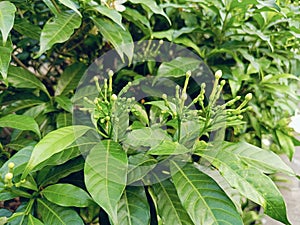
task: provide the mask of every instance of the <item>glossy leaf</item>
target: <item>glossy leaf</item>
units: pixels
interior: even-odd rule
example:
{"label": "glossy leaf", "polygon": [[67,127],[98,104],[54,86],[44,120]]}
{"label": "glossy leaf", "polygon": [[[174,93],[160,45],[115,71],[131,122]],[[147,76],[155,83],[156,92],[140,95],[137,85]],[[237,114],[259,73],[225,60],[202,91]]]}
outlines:
{"label": "glossy leaf", "polygon": [[138,104],[134,104],[132,107],[131,112],[132,110],[132,112],[140,121],[141,122],[146,126],[149,125],[149,121],[147,113],[145,109],[142,105]]}
{"label": "glossy leaf", "polygon": [[194,224],[191,220],[185,209],[183,207],[177,194],[175,187],[169,180],[165,180],[163,181],[157,180],[157,184],[156,182],[152,187],[154,193],[156,198],[157,208],[157,212],[158,214],[162,219],[163,224],[169,224],[188,225],[192,225]]}
{"label": "glossy leaf", "polygon": [[56,86],[55,94],[56,96],[61,95],[66,95],[70,92],[74,90],[77,86],[81,78],[84,74],[87,68],[86,67],[83,63],[75,63],[65,69],[60,78],[58,81],[57,88]]}
{"label": "glossy leaf", "polygon": [[177,142],[166,140],[164,140],[159,144],[151,148],[147,153],[153,155],[178,155],[187,153],[191,151],[191,150],[185,147],[184,145],[180,144]]}
{"label": "glossy leaf", "polygon": [[40,220],[34,217],[30,214],[28,216],[28,225],[44,225]]}
{"label": "glossy leaf", "polygon": [[16,20],[15,21],[14,26],[13,28],[19,33],[30,38],[37,40],[39,40],[41,32],[41,28],[38,26],[34,24],[33,24],[24,18]]}
{"label": "glossy leaf", "polygon": [[71,14],[67,13],[61,13],[56,17],[49,20],[45,25],[42,30],[40,41],[40,49],[36,57],[37,57],[41,56],[44,52],[51,48],[54,44],[64,42],[70,38],[76,28],[77,30],[81,24],[81,18],[75,13]]}
{"label": "glossy leaf", "polygon": [[73,109],[73,106],[71,101],[68,97],[64,96],[56,96],[55,99],[55,101],[59,104],[57,105],[66,111],[70,113],[72,113]]}
{"label": "glossy leaf", "polygon": [[26,99],[24,100],[19,100],[15,101],[6,107],[4,108],[3,113],[5,114],[9,114],[14,112],[18,112],[19,110],[28,109],[28,108],[43,104],[45,102],[39,101],[41,100]]}
{"label": "glossy leaf", "polygon": [[5,82],[7,82],[7,78],[8,70],[11,59],[11,55],[13,51],[12,43],[10,41],[6,43],[7,44],[3,46],[1,45],[2,41],[0,41],[0,53],[1,51],[0,58],[0,72]]}
{"label": "glossy leaf", "polygon": [[24,69],[20,67],[9,66],[8,82],[12,84],[12,86],[19,88],[30,88],[28,89],[36,88],[43,91],[44,92],[49,96],[50,96],[45,86],[35,75]]}
{"label": "glossy leaf", "polygon": [[40,132],[39,127],[35,120],[31,117],[24,115],[23,115],[10,114],[1,118],[0,119],[0,127],[10,127],[16,129],[23,130],[27,130],[32,131],[38,135],[39,137],[41,136]]}
{"label": "glossy leaf", "polygon": [[45,4],[51,11],[55,16],[59,15],[59,13],[55,6],[51,0],[43,0],[43,1]]}
{"label": "glossy leaf", "polygon": [[55,154],[63,151],[70,145],[78,138],[85,134],[85,133],[92,128],[84,126],[77,126],[70,126],[61,128],[57,130],[51,132],[44,137],[35,147],[32,152],[31,157],[23,173],[22,178],[25,178],[28,174],[32,170],[41,163],[45,161]]}
{"label": "glossy leaf", "polygon": [[198,170],[192,165],[188,164],[183,167],[175,162],[171,162],[171,172],[175,187],[180,200],[183,206],[186,210],[194,224],[204,225],[209,224],[222,224],[226,223],[230,224],[241,225],[243,224],[241,217],[237,211],[234,205],[225,193],[214,180],[207,175],[203,173]]}
{"label": "glossy leaf", "polygon": [[122,196],[122,197],[119,202],[118,207],[118,221],[122,221],[121,222],[120,224],[124,225],[145,224],[149,224],[150,218],[150,210],[146,195],[143,187],[127,187]]}
{"label": "glossy leaf", "polygon": [[105,39],[112,44],[123,61],[125,60],[124,57],[125,54],[128,58],[130,63],[133,57],[133,42],[131,34],[127,31],[122,29],[121,27],[114,23],[109,20],[100,18],[92,18],[95,24]]}
{"label": "glossy leaf", "polygon": [[64,112],[62,113],[61,113],[57,116],[56,120],[56,124],[57,128],[63,128],[61,127],[71,126],[72,124],[72,114]]}
{"label": "glossy leaf", "polygon": [[141,146],[150,147],[158,145],[161,141],[166,140],[171,140],[171,137],[164,131],[160,129],[148,128],[142,128],[140,129],[134,130],[128,134],[126,139],[123,143],[137,148]]}
{"label": "glossy leaf", "polygon": [[135,4],[141,4],[146,7],[150,9],[153,13],[158,14],[159,14],[165,17],[169,23],[170,25],[171,23],[171,22],[169,18],[160,6],[158,6],[156,2],[151,0],[128,0],[131,2]]}
{"label": "glossy leaf", "polygon": [[84,167],[85,183],[88,191],[91,195],[95,202],[101,206],[108,214],[114,223],[117,224],[118,220],[117,211],[118,203],[126,186],[127,178],[127,171],[128,163],[126,153],[118,143],[109,140],[105,140],[100,142],[99,144],[92,148],[86,159],[85,168]]}
{"label": "glossy leaf", "polygon": [[0,30],[2,34],[2,36],[3,44],[5,45],[9,34],[13,26],[14,22],[15,15],[16,9],[15,5],[9,1],[1,1],[0,4],[0,10],[1,8],[0,15]]}
{"label": "glossy leaf", "polygon": [[266,214],[275,219],[287,224],[290,224],[287,218],[286,211],[286,206],[283,197],[274,183],[270,178],[254,167],[248,165],[243,161],[235,154],[229,151],[228,151],[214,147],[213,148],[200,151],[195,153],[206,159],[213,164],[213,166],[217,168],[221,174],[233,188],[237,189],[240,193],[249,199],[263,207]]}
{"label": "glossy leaf", "polygon": [[41,216],[43,221],[45,225],[71,225],[69,224],[76,225],[84,225],[84,223],[80,217],[75,210],[68,208],[58,206],[44,199],[37,199],[38,204],[37,205],[38,211]]}
{"label": "glossy leaf", "polygon": [[77,8],[78,8],[78,7],[74,1],[72,0],[59,0],[60,3],[71,9],[77,13],[81,18],[82,16],[80,12],[79,12]]}
{"label": "glossy leaf", "polygon": [[55,184],[49,186],[42,190],[41,194],[48,200],[58,205],[66,207],[87,207],[92,201],[91,197],[82,189],[76,186],[69,184]]}
{"label": "glossy leaf", "polygon": [[105,6],[99,5],[95,6],[93,8],[103,15],[109,18],[114,22],[120,26],[124,31],[125,29],[125,28],[122,22],[122,15],[117,11],[113,9],[111,9]]}

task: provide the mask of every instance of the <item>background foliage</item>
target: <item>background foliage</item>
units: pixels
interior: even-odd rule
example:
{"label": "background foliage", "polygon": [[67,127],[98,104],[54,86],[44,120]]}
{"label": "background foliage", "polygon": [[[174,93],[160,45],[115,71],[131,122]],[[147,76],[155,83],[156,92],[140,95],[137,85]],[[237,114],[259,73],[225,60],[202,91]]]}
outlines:
{"label": "background foliage", "polygon": [[[280,171],[294,175],[279,159],[276,154],[285,154],[292,160],[295,145],[299,144],[288,125],[297,108],[300,60],[299,53],[300,19],[299,4],[293,1],[226,0],[160,1],[143,1],[135,0],[121,1],[61,0],[25,1],[0,1],[0,72],[2,76],[0,89],[1,113],[0,123],[1,131],[1,170],[0,199],[7,204],[20,197],[15,211],[0,209],[1,223],[16,224],[90,224],[122,221],[126,224],[206,224],[212,220],[218,225],[224,216],[221,212],[211,210],[215,204],[232,213],[235,224],[250,224],[256,217],[257,205],[253,206],[251,202],[261,205],[267,214],[287,224],[283,199],[270,178],[264,175]],[[82,136],[91,129],[81,125],[74,136],[72,121],[74,91],[88,66],[110,49],[115,48],[121,59],[131,61],[133,51],[129,48],[123,48],[121,44],[150,39],[166,40],[187,47],[202,58],[212,71],[221,69],[223,73],[223,96],[226,101],[237,100],[225,106],[227,110],[235,110],[242,104],[247,93],[253,93],[253,99],[248,103],[252,108],[238,113],[244,117],[235,118],[235,123],[227,126],[224,148],[218,153],[211,150],[205,152],[197,140],[192,145],[175,139],[179,127],[173,127],[173,133],[168,133],[158,150],[153,149],[147,156],[136,154],[121,154],[119,163],[112,162],[111,168],[117,165],[126,167],[130,164],[156,163],[158,153],[164,156],[170,156],[170,149],[188,149],[182,156],[193,155],[186,167],[179,167],[176,161],[167,166],[173,178],[152,186],[129,187],[122,180],[123,186],[115,187],[119,193],[98,193],[93,183],[92,170],[103,171],[102,167],[94,162],[90,155],[85,162],[79,150],[73,143],[78,136]],[[148,63],[136,68],[130,68],[113,76],[113,87],[117,94],[128,81],[133,81],[148,74],[159,76],[159,66]],[[129,128],[126,138],[143,137],[153,127],[144,108],[137,104],[141,113],[146,113],[146,117],[138,116],[129,119],[132,123],[139,121],[138,126]],[[110,145],[118,154],[126,143],[109,136],[102,146],[92,143],[88,148],[99,158]],[[210,162],[209,167],[217,168],[222,176],[213,175],[193,164],[199,157]],[[232,191],[224,192],[223,178],[246,199],[232,200]],[[198,179],[209,182],[212,193],[203,189]],[[218,199],[207,204],[201,203],[200,195]],[[157,115],[161,115],[165,108],[156,107]],[[154,147],[142,138],[145,148]],[[130,178],[135,181],[144,179],[136,175]],[[203,208],[206,204],[205,216],[198,214]],[[190,193],[193,200],[185,198],[184,193]],[[269,186],[266,193],[259,186]],[[99,194],[106,196],[108,200],[99,199]],[[13,178],[9,179],[8,173],[13,173]],[[274,210],[279,204],[282,210]],[[101,124],[96,129],[102,131]],[[196,200],[198,205],[190,204]],[[167,122],[173,122],[168,116]],[[183,186],[184,182],[192,185]],[[198,136],[204,141],[204,136]],[[257,176],[261,177],[259,184]]]}

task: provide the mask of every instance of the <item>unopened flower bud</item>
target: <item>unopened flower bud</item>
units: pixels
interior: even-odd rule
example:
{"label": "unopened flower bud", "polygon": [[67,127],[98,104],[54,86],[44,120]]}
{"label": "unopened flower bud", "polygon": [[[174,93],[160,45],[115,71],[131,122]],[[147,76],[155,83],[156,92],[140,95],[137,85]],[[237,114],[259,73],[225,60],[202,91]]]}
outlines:
{"label": "unopened flower bud", "polygon": [[186,93],[183,93],[181,97],[181,98],[184,102],[187,98],[188,97]]}
{"label": "unopened flower bud", "polygon": [[163,45],[164,41],[162,40],[160,40],[159,43],[161,45]]}
{"label": "unopened flower bud", "polygon": [[114,74],[115,73],[111,70],[109,70],[108,73],[109,77],[112,77]]}
{"label": "unopened flower bud", "polygon": [[11,173],[7,173],[5,176],[5,180],[8,181],[12,180],[13,176],[13,174]]}
{"label": "unopened flower bud", "polygon": [[116,96],[118,95],[112,94],[111,99],[112,101],[116,101],[118,97]]}
{"label": "unopened flower bud", "polygon": [[13,169],[15,166],[16,165],[12,162],[11,161],[8,165],[8,166],[9,169]]}
{"label": "unopened flower bud", "polygon": [[189,77],[193,74],[192,73],[189,69],[186,73],[186,76]]}
{"label": "unopened flower bud", "polygon": [[167,99],[167,95],[165,94],[163,94],[162,97],[162,99],[166,100]]}
{"label": "unopened flower bud", "polygon": [[243,119],[243,115],[238,115],[238,119],[242,120]]}
{"label": "unopened flower bud", "polygon": [[110,116],[106,116],[105,119],[106,121],[110,121]]}
{"label": "unopened flower bud", "polygon": [[225,80],[222,80],[220,83],[221,86],[224,86],[226,82]]}
{"label": "unopened flower bud", "polygon": [[220,79],[222,76],[222,71],[221,70],[217,70],[215,74],[215,78],[218,79]]}
{"label": "unopened flower bud", "polygon": [[251,100],[253,96],[252,93],[248,93],[245,97],[246,100],[249,101]]}

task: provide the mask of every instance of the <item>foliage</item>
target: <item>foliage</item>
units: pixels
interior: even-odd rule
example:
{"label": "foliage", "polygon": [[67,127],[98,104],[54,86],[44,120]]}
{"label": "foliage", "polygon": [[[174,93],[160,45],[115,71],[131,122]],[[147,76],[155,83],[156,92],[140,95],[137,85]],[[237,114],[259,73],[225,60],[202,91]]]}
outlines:
{"label": "foliage", "polygon": [[[275,184],[268,175],[280,172],[295,176],[294,172],[284,164],[276,153],[283,153],[292,159],[296,142],[288,125],[290,116],[294,114],[298,104],[299,48],[300,21],[298,4],[291,1],[230,0],[186,1],[144,1],[132,0],[124,1],[62,0],[24,1],[0,1],[0,71],[2,78],[0,95],[1,107],[1,142],[0,199],[7,202],[19,196],[21,203],[15,211],[0,209],[0,224],[214,224],[251,224],[244,198],[233,198],[234,193],[261,206],[266,214],[283,223],[289,224],[284,201]],[[158,63],[145,62],[132,66],[134,58],[134,41],[160,39],[183,45],[200,56],[211,69],[217,72],[210,91],[208,83],[197,87],[192,82],[195,71],[199,66],[199,61],[186,57],[179,57],[168,62]],[[97,99],[89,98],[91,85],[86,88],[86,98],[78,100],[74,92],[87,69],[96,59],[114,47],[122,62],[129,66],[119,71],[109,72],[106,80],[96,78],[90,82],[96,87]],[[154,75],[154,83],[161,79],[169,79],[179,84],[173,91],[174,95],[164,95],[138,100],[126,95],[142,81],[147,74]],[[74,124],[72,118],[77,111],[90,115],[91,126]],[[226,102],[217,105],[222,93]],[[82,103],[79,108],[72,108],[77,100]],[[227,129],[225,138],[221,135],[223,127]]]}

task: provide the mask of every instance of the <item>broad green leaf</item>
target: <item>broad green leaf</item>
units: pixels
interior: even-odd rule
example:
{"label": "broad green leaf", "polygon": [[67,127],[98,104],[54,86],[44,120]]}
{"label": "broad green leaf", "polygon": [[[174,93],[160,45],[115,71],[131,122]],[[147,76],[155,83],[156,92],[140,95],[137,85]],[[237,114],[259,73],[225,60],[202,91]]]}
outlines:
{"label": "broad green leaf", "polygon": [[43,83],[33,74],[26,70],[20,67],[9,66],[8,76],[8,80],[12,85],[13,86],[19,88],[28,88],[33,89],[31,88],[36,88],[45,92],[49,97],[50,95],[47,90],[47,89]]}
{"label": "broad green leaf", "polygon": [[225,149],[220,149],[215,146],[209,149],[204,149],[196,153],[200,156],[206,159],[213,164],[232,187],[236,189],[244,196],[256,203],[260,205],[264,208],[264,212],[271,217],[282,222],[286,224],[290,224],[287,218],[286,211],[286,206],[283,197],[274,183],[268,176],[264,175],[261,171],[250,165],[248,165],[243,161],[235,154]]}
{"label": "broad green leaf", "polygon": [[42,190],[41,194],[49,201],[58,205],[66,207],[87,207],[92,201],[91,197],[82,189],[78,187],[71,184],[55,184],[50,186],[49,186]]}
{"label": "broad green leaf", "polygon": [[58,43],[62,43],[68,40],[73,33],[75,29],[79,28],[81,24],[81,19],[79,15],[75,13],[72,14],[68,13],[61,13],[56,17],[49,20],[44,26],[42,30],[40,41],[40,49],[38,53],[37,54],[36,58],[40,56],[46,51],[50,49],[54,44]]}
{"label": "broad green leaf", "polygon": [[43,0],[43,1],[55,16],[59,15],[59,13],[55,6],[51,0]]}
{"label": "broad green leaf", "polygon": [[183,207],[177,194],[175,187],[169,180],[165,180],[163,181],[157,180],[157,184],[156,182],[152,187],[153,190],[156,198],[157,206],[157,212],[161,218],[163,223],[164,224],[169,225],[167,224],[174,225],[172,224],[183,225],[192,225],[194,224],[191,220],[185,209]]}
{"label": "broad green leaf", "polygon": [[80,12],[79,12],[77,8],[78,8],[78,7],[74,1],[70,0],[59,0],[60,3],[71,9],[77,13],[81,18],[82,16]]}
{"label": "broad green leaf", "polygon": [[57,96],[56,95],[55,100],[61,108],[70,113],[72,113],[73,109],[73,106],[71,101],[68,97],[61,95],[63,96]]}
{"label": "broad green leaf", "polygon": [[0,30],[2,34],[2,36],[3,44],[5,45],[9,34],[13,26],[14,22],[15,15],[16,9],[15,5],[9,1],[1,1],[0,4],[0,10],[1,8],[0,15]]}
{"label": "broad green leaf", "polygon": [[[7,83],[7,77],[9,66],[11,59],[11,55],[13,51],[13,47],[11,41],[8,41],[5,46],[0,45],[0,51],[1,52],[0,57],[0,72],[5,82]],[[2,41],[0,41],[0,43],[1,45]],[[1,15],[1,11],[0,13]]]}
{"label": "broad green leaf", "polygon": [[264,171],[266,173],[282,172],[288,174],[293,175],[295,174],[291,168],[285,164],[282,160],[278,155],[271,151],[262,149],[248,143],[244,142],[232,143],[227,142],[223,144],[222,148],[226,151],[227,151],[231,152],[235,154],[246,163],[252,165],[252,166]]}
{"label": "broad green leaf", "polygon": [[180,144],[177,142],[166,140],[164,140],[159,144],[151,148],[147,153],[147,154],[156,155],[178,155],[187,153],[191,151],[191,150],[185,147],[184,145]]}
{"label": "broad green leaf", "polygon": [[[182,122],[181,124],[180,131],[180,139],[179,143],[184,145],[187,147],[192,147],[195,142],[199,137],[200,133],[201,130],[203,125],[198,122],[199,121],[195,121],[189,120],[191,121]],[[178,135],[178,131],[177,130],[176,135]]]}
{"label": "broad green leaf", "polygon": [[77,86],[81,78],[84,74],[87,68],[83,63],[75,63],[65,69],[60,78],[58,81],[57,88],[56,86],[55,94],[56,96],[61,95],[66,95],[70,93],[68,92],[74,91]]}
{"label": "broad green leaf", "polygon": [[122,221],[121,222],[122,225],[149,224],[150,218],[150,210],[147,198],[143,187],[127,187],[122,196],[119,202],[118,207],[118,221]]}
{"label": "broad green leaf", "polygon": [[118,220],[117,211],[118,203],[126,186],[127,179],[127,169],[128,165],[127,156],[125,152],[119,144],[115,142],[109,140],[105,140],[100,142],[99,144],[92,148],[86,159],[85,168],[84,167],[85,183],[88,191],[91,195],[96,203],[100,205],[108,214],[112,220],[114,224],[118,224]]}
{"label": "broad green leaf", "polygon": [[199,59],[184,57],[178,57],[169,62],[163,62],[158,69],[156,79],[155,77],[156,80],[162,77],[172,77],[176,78],[184,76],[188,70],[192,71],[192,72],[198,68],[201,63],[201,60]]}
{"label": "broad green leaf", "polygon": [[113,138],[112,139],[117,142],[119,141],[123,141],[125,138],[127,129],[129,125],[129,114],[125,109],[124,111],[121,105],[122,104],[124,104],[117,101],[116,104],[115,111],[114,113],[115,117],[113,120],[113,130],[112,134]]}
{"label": "broad green leaf", "polygon": [[103,15],[109,18],[114,22],[120,26],[124,31],[125,29],[124,25],[123,27],[122,19],[122,15],[117,11],[113,9],[109,8],[105,6],[99,5],[95,6],[93,6],[93,8]]}
{"label": "broad green leaf", "polygon": [[72,114],[64,112],[62,113],[61,113],[57,116],[56,121],[56,127],[59,128],[60,128],[72,125]]}
{"label": "broad green leaf", "polygon": [[14,112],[18,112],[20,110],[26,109],[32,107],[45,103],[39,100],[30,99],[26,99],[24,100],[18,100],[13,102],[9,105],[4,108],[3,110],[3,114],[9,114]]}
{"label": "broad green leaf", "polygon": [[28,216],[28,225],[44,225],[40,220],[34,217],[30,214]]}
{"label": "broad green leaf", "polygon": [[22,175],[22,180],[37,166],[48,159],[52,156],[63,151],[70,145],[78,138],[85,134],[85,133],[92,128],[85,126],[76,126],[72,126],[64,127],[49,133],[36,145],[32,152],[31,157]]}
{"label": "broad green leaf", "polygon": [[159,14],[165,17],[169,23],[170,25],[171,23],[171,22],[169,18],[160,6],[158,6],[156,2],[151,0],[128,0],[134,4],[141,4],[146,7],[150,9],[153,13],[158,14]]}
{"label": "broad green leaf", "polygon": [[292,138],[286,134],[279,130],[276,130],[276,135],[278,139],[281,149],[281,151],[285,153],[289,158],[291,160],[292,160],[295,150],[295,149]]}
{"label": "broad green leaf", "polygon": [[37,199],[38,204],[37,205],[38,213],[40,214],[45,225],[74,225],[84,225],[84,223],[76,211],[70,208],[66,208],[64,207],[58,206],[44,199]]}
{"label": "broad green leaf", "polygon": [[142,146],[146,147],[150,147],[158,145],[158,144],[164,140],[171,140],[171,138],[167,133],[167,132],[161,129],[150,128],[146,127],[146,128],[139,129],[131,131],[127,136],[127,137],[124,142],[124,144],[137,148]]}
{"label": "broad green leaf", "polygon": [[93,18],[91,19],[95,22],[94,23],[101,33],[106,40],[112,44],[123,61],[125,60],[124,57],[124,53],[128,58],[130,63],[132,61],[133,55],[133,48],[134,48],[131,34],[127,31],[122,29],[121,27],[114,23],[109,20],[101,18]]}
{"label": "broad green leaf", "polygon": [[41,28],[38,26],[33,24],[24,18],[22,18],[15,21],[14,26],[13,28],[19,33],[30,38],[37,40],[39,40],[41,32]]}
{"label": "broad green leaf", "polygon": [[188,164],[183,167],[180,165],[173,161],[171,164],[171,172],[175,187],[180,200],[183,206],[186,210],[194,224],[202,225],[211,224],[222,224],[226,223],[229,224],[242,225],[243,223],[241,217],[237,211],[234,205],[225,193],[214,180],[207,175],[198,170],[192,165]]}
{"label": "broad green leaf", "polygon": [[1,118],[0,119],[0,127],[10,127],[16,129],[23,130],[27,130],[32,131],[38,135],[39,137],[41,136],[40,132],[39,127],[35,120],[31,117],[24,115],[23,115],[10,114]]}
{"label": "broad green leaf", "polygon": [[157,164],[157,160],[151,156],[140,153],[141,154],[136,154],[131,156],[128,158],[129,162],[128,167],[127,184],[130,184],[142,179],[142,178],[150,172]]}
{"label": "broad green leaf", "polygon": [[138,11],[127,7],[125,11],[122,14],[124,17],[133,23],[141,29],[145,34],[149,34],[151,32],[151,28],[149,20],[147,20],[147,18]]}

